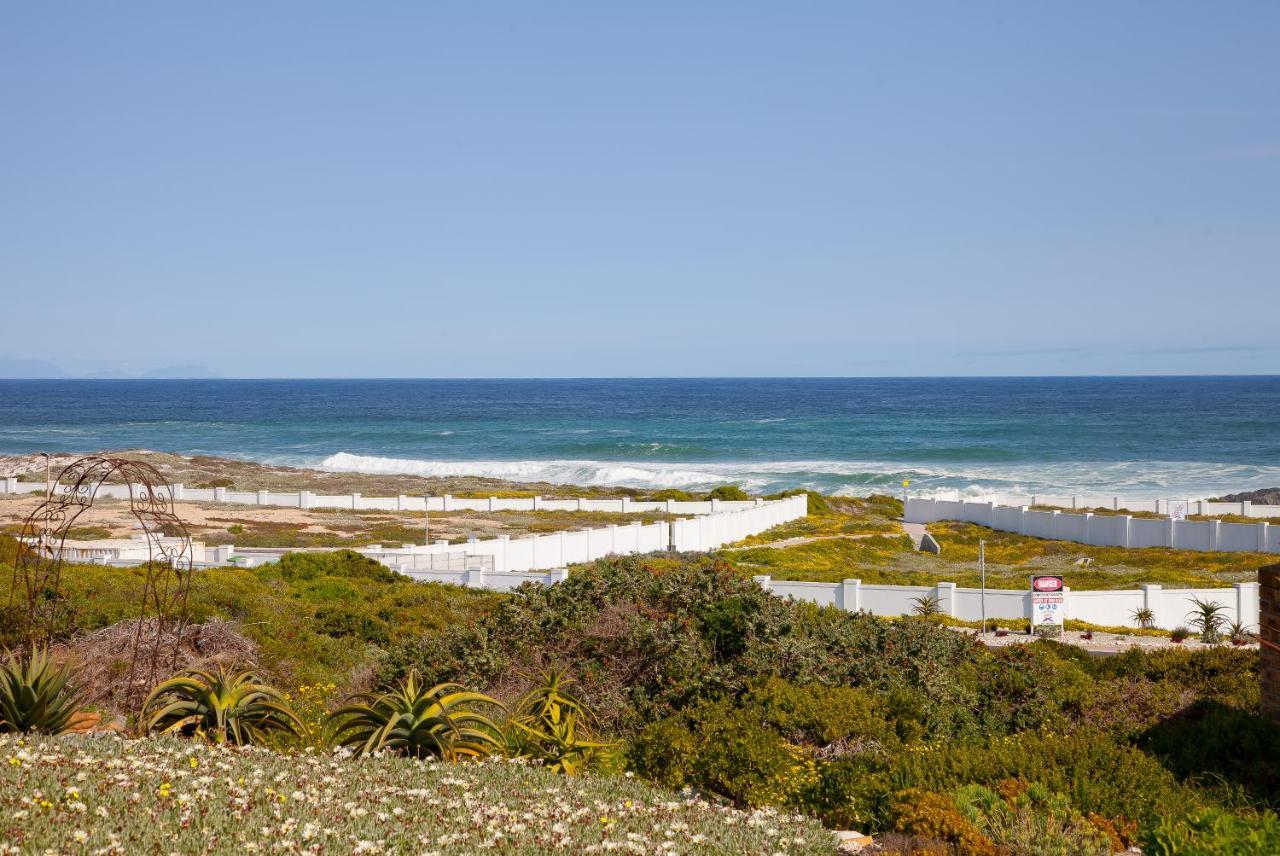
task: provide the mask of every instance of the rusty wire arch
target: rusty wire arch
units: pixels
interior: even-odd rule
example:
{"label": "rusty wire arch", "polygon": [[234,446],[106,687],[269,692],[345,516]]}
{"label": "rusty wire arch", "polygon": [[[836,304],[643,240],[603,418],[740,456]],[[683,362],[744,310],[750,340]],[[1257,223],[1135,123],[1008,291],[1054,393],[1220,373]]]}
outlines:
{"label": "rusty wire arch", "polygon": [[[144,566],[145,579],[130,658],[129,686],[138,676],[154,684],[161,667],[171,671],[176,665],[180,643],[187,621],[186,609],[193,568],[193,553],[190,532],[174,510],[172,485],[151,465],[126,459],[89,456],[70,463],[53,482],[51,494],[26,518],[19,538],[9,601],[10,611],[20,590],[25,597],[23,637],[29,648],[52,642],[56,635],[65,605],[61,596],[61,578],[67,534],[78,518],[95,503],[100,488],[109,481],[127,485],[131,513],[143,528],[148,546],[148,559]],[[153,617],[155,638],[145,675],[138,675],[139,654],[148,617]],[[169,646],[167,662],[162,654],[166,632],[171,632],[175,641]]]}

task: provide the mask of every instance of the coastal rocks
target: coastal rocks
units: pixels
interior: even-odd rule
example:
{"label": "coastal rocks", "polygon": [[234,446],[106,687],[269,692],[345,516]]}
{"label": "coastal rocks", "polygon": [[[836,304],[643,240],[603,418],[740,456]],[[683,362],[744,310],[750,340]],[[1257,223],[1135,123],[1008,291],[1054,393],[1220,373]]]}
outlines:
{"label": "coastal rocks", "polygon": [[1211,501],[1226,502],[1237,502],[1248,501],[1256,505],[1280,505],[1280,487],[1268,488],[1231,494],[1216,498]]}

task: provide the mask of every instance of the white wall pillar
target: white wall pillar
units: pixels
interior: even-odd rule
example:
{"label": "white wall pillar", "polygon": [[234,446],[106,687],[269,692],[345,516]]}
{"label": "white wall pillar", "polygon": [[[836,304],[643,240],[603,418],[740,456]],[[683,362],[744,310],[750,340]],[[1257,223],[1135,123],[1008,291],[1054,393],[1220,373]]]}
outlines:
{"label": "white wall pillar", "polygon": [[403,511],[406,507],[408,497],[402,494],[397,494],[397,500],[396,507],[398,511]]}
{"label": "white wall pillar", "polygon": [[665,502],[666,506],[666,513],[671,514],[675,514],[675,500],[671,499],[667,499]]}
{"label": "white wall pillar", "polygon": [[1269,523],[1265,522],[1260,522],[1257,526],[1257,552],[1266,552],[1268,539],[1269,527]]}
{"label": "white wall pillar", "polygon": [[1018,529],[1017,530],[1018,534],[1026,535],[1027,526],[1026,521],[1029,507],[1024,505],[1019,507]]}
{"label": "white wall pillar", "polygon": [[171,496],[172,500],[176,502],[183,500],[185,487],[183,483],[175,483],[172,485]]}
{"label": "white wall pillar", "polygon": [[1090,512],[1086,512],[1083,516],[1083,543],[1091,545],[1095,543],[1091,538],[1091,529],[1095,515]]}
{"label": "white wall pillar", "polygon": [[1143,607],[1152,611],[1156,626],[1162,626],[1163,591],[1160,584],[1140,584],[1143,597]]}
{"label": "white wall pillar", "polygon": [[839,608],[848,612],[856,612],[860,610],[860,579],[844,579],[839,590]]}
{"label": "white wall pillar", "polygon": [[1130,547],[1132,522],[1133,519],[1131,515],[1125,515],[1120,518],[1121,522],[1119,526],[1119,545],[1126,548]]}
{"label": "white wall pillar", "polygon": [[762,587],[765,591],[769,591],[771,588],[771,576],[767,575],[759,575],[757,576],[753,576],[753,580]]}
{"label": "white wall pillar", "polygon": [[1215,551],[1218,549],[1220,536],[1220,525],[1221,521],[1216,518],[1208,521],[1208,550]]}
{"label": "white wall pillar", "polygon": [[446,512],[452,510],[452,495],[448,494],[444,494],[442,498],[442,510]]}
{"label": "white wall pillar", "polygon": [[955,618],[956,603],[955,594],[956,584],[952,582],[939,582],[936,587],[936,596],[940,610],[944,614]]}
{"label": "white wall pillar", "polygon": [[213,501],[217,503],[224,503],[226,500],[226,487],[215,487]]}
{"label": "white wall pillar", "polygon": [[542,500],[543,502],[543,497],[539,495],[533,497],[533,510],[536,511],[541,510]]}
{"label": "white wall pillar", "polygon": [[299,504],[301,509],[309,509],[313,507],[315,493],[304,490],[299,492]]}
{"label": "white wall pillar", "polygon": [[1248,500],[1243,500],[1240,504],[1240,514],[1246,517],[1250,516],[1251,510],[1252,502]]}
{"label": "white wall pillar", "polygon": [[507,534],[499,535],[499,547],[495,561],[495,571],[504,572],[510,570],[508,558],[511,536]]}
{"label": "white wall pillar", "polygon": [[1237,620],[1247,628],[1251,627],[1257,629],[1260,619],[1260,584],[1256,582],[1234,583],[1236,594],[1236,608]]}
{"label": "white wall pillar", "polygon": [[261,506],[270,504],[270,500],[269,491],[265,490],[258,490],[256,500],[257,504]]}
{"label": "white wall pillar", "polygon": [[1177,521],[1171,516],[1166,518],[1165,533],[1165,546],[1171,548],[1175,546],[1176,538],[1176,529]]}
{"label": "white wall pillar", "polygon": [[544,584],[551,585],[568,580],[569,572],[567,568],[559,568],[552,570],[545,575],[544,580]]}
{"label": "white wall pillar", "polygon": [[631,513],[631,499],[628,495],[621,498],[621,513]]}

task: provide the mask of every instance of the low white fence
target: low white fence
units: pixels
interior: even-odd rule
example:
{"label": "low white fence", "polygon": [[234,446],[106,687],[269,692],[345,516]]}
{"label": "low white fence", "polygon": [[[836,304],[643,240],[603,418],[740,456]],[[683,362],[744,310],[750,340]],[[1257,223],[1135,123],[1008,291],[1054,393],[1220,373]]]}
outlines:
{"label": "low white fence", "polygon": [[[1221,605],[1226,618],[1256,630],[1260,617],[1259,583],[1236,583],[1232,588],[1189,589],[1165,589],[1159,585],[1143,585],[1139,590],[1081,591],[1064,590],[1065,618],[1105,626],[1134,626],[1134,611],[1144,607],[1152,610],[1155,626],[1168,630],[1187,623],[1195,599]],[[768,576],[756,576],[755,581],[774,594],[854,612],[862,610],[878,615],[889,616],[911,614],[919,597],[935,598],[942,613],[962,620],[979,621],[983,614],[982,591],[945,582],[932,586],[867,585],[856,579],[847,579],[839,583],[798,582],[774,580]],[[987,589],[985,597],[985,611],[988,619],[1031,619],[1031,595],[1029,590]]]}
{"label": "low white fence", "polygon": [[[404,495],[385,497],[366,497],[359,493],[333,495],[319,494],[309,491],[285,492],[264,490],[246,491],[223,488],[193,488],[177,482],[172,487],[172,500],[179,501],[290,507],[308,509],[330,508],[354,510],[423,511],[591,511],[611,513],[663,512],[670,514],[710,515],[753,508],[770,501],[760,499],[741,501],[708,500],[704,501],[638,501],[629,497],[549,499],[540,496],[521,498],[462,498],[449,495],[438,496]],[[44,482],[21,482],[15,477],[0,478],[0,494],[44,493]],[[98,489],[98,497],[126,499],[130,497],[130,486],[121,484],[105,484]]]}
{"label": "low white fence", "polygon": [[670,549],[683,552],[711,550],[807,515],[807,496],[800,495],[779,500],[753,502],[737,510],[723,511],[695,518],[647,524],[616,525],[514,538],[506,536],[460,544],[441,542],[428,546],[405,545],[401,548],[379,548],[359,551],[393,567],[411,570],[418,556],[459,552],[493,557],[494,570],[500,572],[518,572],[552,570],[613,555],[651,552]]}
{"label": "low white fence", "polygon": [[1195,521],[1172,518],[1139,518],[1122,514],[1103,514],[1032,510],[1025,505],[1015,507],[982,502],[908,498],[903,519],[912,523],[929,523],[941,520],[954,520],[974,523],[993,529],[1048,539],[1073,541],[1088,545],[1132,548],[1159,547],[1204,551],[1280,553],[1280,526],[1272,526],[1268,523],[1230,523],[1217,520]]}
{"label": "low white fence", "polygon": [[[1212,502],[1206,499],[1173,498],[1141,499],[1102,495],[1089,495],[1009,494],[997,493],[965,497],[957,490],[953,502],[990,502],[996,505],[1013,506],[1038,506],[1074,510],[1099,509],[1170,514],[1174,506],[1183,505],[1187,515],[1208,516],[1221,516],[1230,515],[1259,518],[1280,517],[1280,505],[1255,504],[1248,500],[1236,502]],[[935,494],[931,499],[939,501],[943,498]]]}

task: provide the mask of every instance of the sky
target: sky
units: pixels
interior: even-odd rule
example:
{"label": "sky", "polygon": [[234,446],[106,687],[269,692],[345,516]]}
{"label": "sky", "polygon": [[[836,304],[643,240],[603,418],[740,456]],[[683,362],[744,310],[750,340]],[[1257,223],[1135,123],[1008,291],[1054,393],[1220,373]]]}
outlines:
{"label": "sky", "polygon": [[0,370],[105,374],[186,371],[236,377],[812,376],[1280,373],[1280,4],[1272,2],[886,3],[548,2],[532,3],[6,3],[0,22]]}

